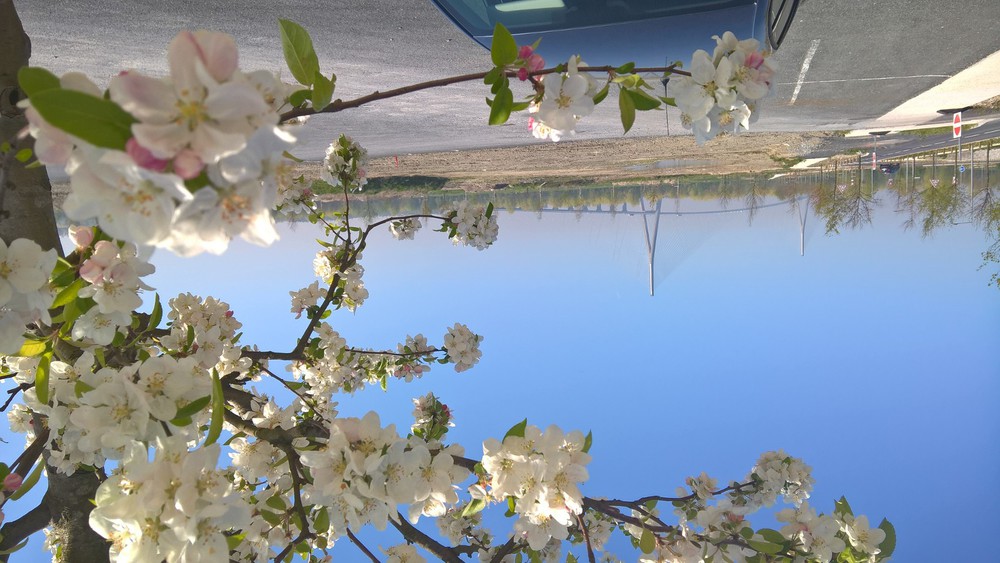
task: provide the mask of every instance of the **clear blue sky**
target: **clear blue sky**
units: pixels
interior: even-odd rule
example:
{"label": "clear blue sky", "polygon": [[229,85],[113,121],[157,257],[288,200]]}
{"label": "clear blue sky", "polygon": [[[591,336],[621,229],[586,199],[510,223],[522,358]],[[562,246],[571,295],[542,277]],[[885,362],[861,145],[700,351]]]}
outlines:
{"label": "clear blue sky", "polygon": [[[485,252],[455,246],[427,228],[413,241],[395,241],[380,229],[363,256],[370,299],[357,313],[335,312],[330,322],[355,346],[388,347],[419,331],[438,344],[447,327],[460,321],[484,336],[482,364],[461,375],[442,365],[414,384],[392,384],[386,394],[374,387],[341,402],[342,415],[359,416],[373,407],[404,433],[410,422],[411,399],[432,390],[454,409],[458,426],[449,435],[477,457],[483,438],[498,437],[525,416],[532,424],[594,431],[593,460],[584,494],[622,498],[672,493],[685,477],[704,470],[722,482],[742,478],[762,451],[782,448],[812,465],[817,484],[812,503],[828,513],[841,494],[876,523],[885,515],[896,524],[899,540],[896,561],[912,561],[952,546],[940,525],[961,513],[961,533],[980,538],[992,532],[988,510],[1000,500],[1000,430],[997,343],[1000,332],[1000,292],[988,286],[989,270],[977,271],[987,238],[968,224],[939,230],[930,239],[900,228],[901,218],[885,205],[866,229],[826,237],[820,220],[809,214],[805,256],[799,256],[799,218],[784,207],[761,210],[750,227],[745,214],[662,217],[657,252],[655,297],[649,296],[647,253],[640,216],[574,215],[499,212],[500,239]],[[312,283],[311,261],[319,231],[306,223],[281,226],[282,239],[270,250],[235,242],[229,254],[184,260],[162,252],[154,257],[159,271],[149,280],[165,300],[183,290],[228,300],[244,325],[244,342],[286,351],[304,325],[289,313],[288,291]],[[702,209],[707,204],[681,199],[678,209]],[[501,521],[494,532],[505,538],[512,522]],[[386,548],[395,540],[372,540]],[[345,542],[345,557],[357,556]]]}

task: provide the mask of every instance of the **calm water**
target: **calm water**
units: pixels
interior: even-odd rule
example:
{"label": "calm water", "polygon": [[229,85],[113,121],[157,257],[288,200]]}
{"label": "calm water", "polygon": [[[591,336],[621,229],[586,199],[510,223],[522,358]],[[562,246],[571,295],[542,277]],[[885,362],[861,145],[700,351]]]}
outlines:
{"label": "calm water", "polygon": [[[481,439],[498,436],[526,416],[532,424],[594,431],[593,460],[584,494],[622,498],[671,493],[687,477],[703,470],[722,481],[742,478],[762,451],[782,448],[813,465],[817,484],[812,504],[829,513],[834,498],[846,493],[856,512],[894,521],[899,537],[896,561],[913,561],[951,545],[939,524],[958,513],[963,533],[976,537],[992,529],[984,509],[1000,500],[1000,430],[997,343],[1000,332],[1000,291],[989,284],[994,265],[978,270],[990,241],[974,211],[988,191],[967,198],[968,186],[950,187],[951,171],[941,169],[937,188],[930,173],[875,177],[844,172],[800,179],[688,179],[671,186],[574,187],[551,191],[515,188],[471,196],[497,204],[501,231],[497,245],[483,252],[456,246],[425,227],[413,241],[394,241],[385,229],[375,234],[363,258],[370,298],[355,314],[336,312],[330,322],[355,346],[388,347],[419,331],[438,343],[448,326],[460,321],[484,336],[482,364],[461,375],[441,366],[414,384],[367,390],[341,402],[342,415],[359,415],[375,407],[402,430],[410,425],[411,398],[432,390],[454,409],[457,425],[450,435],[476,457]],[[270,349],[290,349],[303,324],[289,314],[288,292],[312,283],[311,261],[319,231],[307,222],[281,223],[282,240],[269,250],[236,243],[227,255],[182,260],[160,252],[151,282],[166,299],[184,290],[228,300],[245,327],[244,342]],[[352,205],[367,217],[435,209],[452,196],[436,195]],[[512,523],[502,520],[494,530],[504,538]],[[395,539],[373,540],[387,548]]]}

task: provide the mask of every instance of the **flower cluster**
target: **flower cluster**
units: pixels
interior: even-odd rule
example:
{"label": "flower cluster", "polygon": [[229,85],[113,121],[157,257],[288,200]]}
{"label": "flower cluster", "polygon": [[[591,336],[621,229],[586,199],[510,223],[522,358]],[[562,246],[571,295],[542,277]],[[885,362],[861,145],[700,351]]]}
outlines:
{"label": "flower cluster", "polygon": [[367,172],[365,167],[368,160],[367,151],[349,137],[345,135],[341,135],[338,140],[332,143],[327,149],[321,172],[321,178],[332,186],[337,187],[342,187],[350,191],[362,189],[367,182]]}
{"label": "flower cluster", "polygon": [[745,480],[757,482],[758,488],[751,498],[752,505],[772,506],[779,494],[786,502],[797,505],[809,498],[814,481],[811,475],[811,467],[807,465],[800,459],[788,455],[782,450],[763,453]]}
{"label": "flower cluster", "polygon": [[411,428],[411,434],[426,440],[441,440],[450,427],[454,426],[450,409],[431,392],[421,397],[413,399],[414,406],[413,415],[415,421]]}
{"label": "flower cluster", "polygon": [[690,67],[690,76],[675,77],[668,84],[668,95],[673,96],[678,107],[682,113],[682,122],[685,127],[693,129],[697,142],[701,144],[713,138],[721,132],[737,132],[748,129],[751,121],[756,119],[755,105],[758,100],[768,95],[773,81],[774,69],[766,54],[759,50],[759,43],[756,39],[739,40],[729,31],[721,37],[715,36],[717,44],[711,57],[704,49],[694,52]]}
{"label": "flower cluster", "polygon": [[93,299],[96,305],[88,310],[73,324],[72,336],[77,341],[103,346],[111,344],[120,327],[128,326],[131,321],[131,313],[143,304],[139,295],[140,291],[153,289],[139,279],[155,272],[155,267],[138,256],[138,248],[132,243],[117,243],[106,240],[98,241],[92,248],[83,244],[86,240],[92,240],[93,229],[84,227],[73,230],[75,243],[83,259],[79,272],[81,278],[89,284],[79,290],[79,297]]}
{"label": "flower cluster", "polygon": [[412,240],[417,232],[422,226],[421,221],[417,218],[409,218],[390,222],[390,231],[394,238],[398,240]]}
{"label": "flower cluster", "polygon": [[456,372],[462,372],[474,366],[480,359],[482,354],[479,348],[479,343],[483,340],[482,336],[474,334],[466,325],[457,322],[453,327],[448,329],[448,333],[444,336],[444,347],[448,355],[448,359],[454,363]]}
{"label": "flower cluster", "polygon": [[594,110],[594,97],[598,92],[598,86],[595,80],[587,73],[578,72],[578,67],[586,65],[580,61],[579,56],[574,56],[569,59],[566,72],[558,74],[550,74],[543,77],[544,94],[540,103],[531,107],[532,115],[530,123],[532,133],[536,138],[557,141],[566,136],[574,134],[577,122]]}
{"label": "flower cluster", "polygon": [[454,485],[469,476],[466,470],[454,464],[452,456],[462,454],[461,448],[454,446],[443,448],[438,443],[426,442],[418,438],[402,439],[396,434],[394,425],[382,427],[377,413],[370,412],[362,418],[342,418],[331,421],[329,439],[324,448],[301,453],[301,462],[310,469],[313,482],[303,488],[303,501],[326,507],[329,515],[329,530],[316,530],[336,538],[344,535],[348,527],[358,529],[369,523],[381,531],[391,519],[396,520],[397,505],[409,504],[408,519],[415,524],[421,516],[439,516],[459,500]]}
{"label": "flower cluster", "polygon": [[241,351],[238,345],[238,330],[243,326],[235,317],[228,304],[210,296],[205,298],[188,293],[177,296],[168,302],[170,309],[167,315],[170,327],[169,334],[159,338],[158,342],[160,347],[173,353],[189,356],[207,371],[214,369],[223,374],[248,371],[250,364],[250,360],[241,356]]}
{"label": "flower cluster", "polygon": [[441,230],[447,232],[455,244],[463,244],[481,250],[486,249],[496,241],[498,234],[498,225],[496,219],[493,215],[492,203],[486,207],[471,205],[466,201],[462,201],[453,209],[444,209],[443,214],[446,218],[442,225]]}
{"label": "flower cluster", "polygon": [[90,516],[91,527],[110,542],[112,560],[185,562],[192,561],[229,561],[229,550],[226,533],[250,525],[250,509],[240,495],[234,491],[231,475],[218,468],[219,445],[215,444],[188,452],[185,439],[165,438],[156,441],[154,460],[149,461],[147,448],[135,442],[130,445],[119,470],[100,485],[95,498],[96,506]]}
{"label": "flower cluster", "polygon": [[523,435],[509,434],[500,442],[493,438],[484,441],[482,464],[489,476],[489,496],[498,501],[512,496],[516,501],[515,511],[519,517],[514,526],[519,535],[525,538],[532,550],[540,550],[552,539],[563,540],[568,537],[568,529],[583,509],[583,497],[577,485],[589,478],[585,465],[590,462],[590,455],[585,452],[586,438],[580,431],[565,433],[556,426],[550,426],[543,433],[537,426],[525,425]]}
{"label": "flower cluster", "polygon": [[0,239],[0,353],[9,354],[17,353],[24,341],[24,334],[27,324],[39,321],[47,323],[51,321],[48,311],[54,297],[48,286],[48,279],[56,264],[57,256],[55,250],[43,251],[37,243],[27,239],[14,239],[9,246]]}
{"label": "flower cluster", "polygon": [[[277,198],[277,172],[285,152],[296,140],[287,130],[278,127],[278,109],[286,104],[289,89],[271,72],[242,73],[237,67],[237,48],[232,36],[210,31],[183,31],[168,45],[169,78],[152,78],[130,70],[112,78],[108,93],[110,100],[129,115],[131,136],[120,149],[97,146],[58,129],[47,121],[29,100],[23,101],[31,133],[38,140],[38,159],[45,164],[66,166],[72,188],[63,208],[69,218],[76,221],[96,220],[102,229],[116,239],[164,247],[183,255],[223,251],[232,237],[240,236],[255,244],[268,245],[277,238],[270,212]],[[61,79],[60,87],[97,98],[104,97],[97,87],[81,74],[68,74]]]}

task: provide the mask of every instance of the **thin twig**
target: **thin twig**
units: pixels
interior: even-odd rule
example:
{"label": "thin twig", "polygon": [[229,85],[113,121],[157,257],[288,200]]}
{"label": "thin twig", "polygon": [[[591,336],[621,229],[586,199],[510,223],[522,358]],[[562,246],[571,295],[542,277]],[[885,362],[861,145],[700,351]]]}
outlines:
{"label": "thin twig", "polygon": [[589,563],[596,563],[596,558],[593,549],[588,529],[581,514],[577,514],[576,517],[586,543]]}
{"label": "thin twig", "polygon": [[374,563],[380,563],[377,557],[361,542],[349,528],[346,528],[347,534],[351,542],[355,544],[361,551],[367,555],[370,560]]}
{"label": "thin twig", "polygon": [[398,521],[390,519],[392,524],[407,540],[420,545],[435,555],[441,560],[453,563],[462,563],[456,552],[450,548],[438,542],[409,523],[401,513],[397,512]]}
{"label": "thin twig", "polygon": [[[383,92],[377,91],[361,97],[345,101],[338,99],[321,109],[305,108],[294,109],[284,113],[280,117],[280,122],[286,122],[295,118],[323,113],[334,113],[358,107],[372,102],[408,94],[428,89],[461,83],[481,80],[493,70],[432,80],[397,88]],[[676,64],[664,67],[648,67],[634,68],[631,73],[650,73],[659,72],[689,76],[689,72],[676,69]],[[615,73],[617,67],[609,66],[579,67],[578,72],[603,73]],[[554,73],[557,67],[529,73],[530,77]],[[507,77],[516,77],[516,71],[506,71]]]}

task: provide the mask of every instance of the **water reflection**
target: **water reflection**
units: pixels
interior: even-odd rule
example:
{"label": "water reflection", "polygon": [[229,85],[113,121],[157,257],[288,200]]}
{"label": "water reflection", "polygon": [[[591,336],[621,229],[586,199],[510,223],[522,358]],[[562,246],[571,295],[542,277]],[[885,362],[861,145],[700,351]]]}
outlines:
{"label": "water reflection", "polygon": [[[722,229],[738,215],[749,226],[764,214],[770,223],[785,214],[795,218],[787,224],[797,231],[799,256],[805,256],[810,214],[815,215],[827,236],[871,226],[877,213],[906,230],[916,230],[924,237],[932,236],[936,230],[970,223],[994,244],[984,255],[988,259],[997,249],[997,236],[1000,217],[996,186],[988,185],[990,175],[997,179],[997,171],[985,166],[964,170],[958,166],[938,163],[935,158],[924,164],[908,159],[890,173],[872,171],[860,165],[836,165],[820,171],[793,175],[691,176],[653,184],[577,184],[565,186],[520,185],[479,192],[453,192],[439,191],[395,197],[360,194],[350,210],[370,222],[387,216],[417,213],[433,213],[462,199],[481,204],[492,203],[496,209],[510,213],[533,213],[540,220],[547,216],[571,215],[581,222],[585,216],[627,217],[636,222],[635,235],[645,243],[649,291],[653,296],[658,282],[657,247],[664,257],[662,238],[667,239],[666,257],[669,261],[673,252],[689,253],[693,250],[678,242],[697,220],[701,232]],[[332,201],[326,204],[328,210],[341,210],[342,202]]]}

